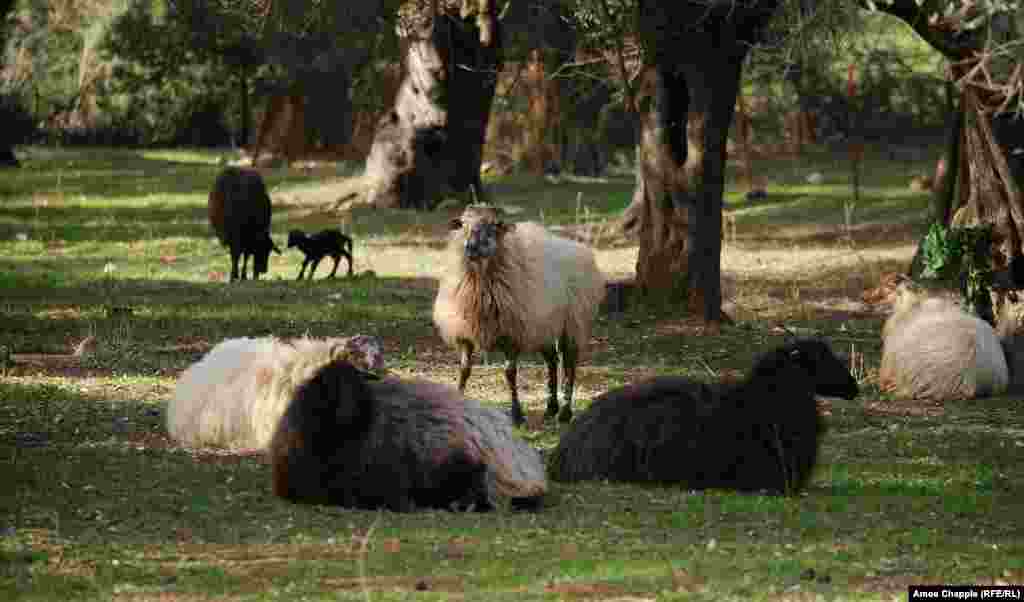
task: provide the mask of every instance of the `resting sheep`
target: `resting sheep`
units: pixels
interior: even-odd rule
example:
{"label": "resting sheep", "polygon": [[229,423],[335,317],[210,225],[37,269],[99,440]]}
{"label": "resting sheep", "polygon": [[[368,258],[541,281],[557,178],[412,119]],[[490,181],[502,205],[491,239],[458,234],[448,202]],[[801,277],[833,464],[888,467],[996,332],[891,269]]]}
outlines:
{"label": "resting sheep", "polygon": [[879,377],[880,388],[901,398],[940,400],[965,399],[1001,394],[1006,391],[1009,379],[1007,363],[1002,346],[993,328],[985,321],[968,313],[952,300],[929,294],[911,282],[903,282],[896,288],[893,312],[884,324],[882,332],[883,348]]}
{"label": "resting sheep", "polygon": [[351,238],[345,235],[339,229],[326,229],[310,236],[299,230],[290,231],[287,244],[287,248],[298,247],[305,257],[297,279],[302,279],[307,266],[311,266],[308,279],[312,280],[315,272],[321,260],[326,256],[331,256],[335,263],[328,278],[334,278],[341,258],[345,257],[348,264],[348,276],[352,276],[352,252],[353,242]]}
{"label": "resting sheep", "polygon": [[259,279],[260,275],[267,272],[270,252],[282,253],[270,237],[271,211],[271,201],[261,176],[255,171],[231,167],[223,170],[218,176],[208,198],[208,211],[210,224],[221,243],[229,249],[231,260],[230,281],[239,279],[238,260],[242,260],[241,279],[246,280],[247,264],[250,255],[253,260],[253,279]]}
{"label": "resting sheep", "polygon": [[379,342],[372,337],[357,336],[345,339],[339,338],[321,339],[301,338],[288,341],[272,338],[240,338],[224,340],[180,376],[166,413],[167,429],[172,438],[189,447],[216,447],[242,449],[263,449],[268,443],[296,388],[308,380],[323,366],[336,359],[346,358],[372,371],[381,368],[382,362]]}
{"label": "resting sheep", "polygon": [[424,381],[406,381],[391,377],[379,378],[361,371],[342,359],[325,365],[297,389],[270,444],[274,494],[291,501],[409,512],[419,507],[487,510],[505,505],[537,506],[547,487],[543,464],[538,452],[514,436],[511,422],[504,414],[462,397],[454,388]]}
{"label": "resting sheep", "polygon": [[853,399],[858,393],[857,382],[824,341],[804,340],[785,345],[759,357],[746,379],[739,383],[706,385],[681,377],[658,377],[606,392],[573,422],[556,447],[550,462],[551,477],[560,481],[602,480],[679,483],[691,489],[720,488],[751,491],[767,490],[791,493],[804,488],[816,463],[820,436],[825,430],[814,399],[816,394]]}
{"label": "resting sheep", "polygon": [[[463,391],[471,372],[474,350],[502,350],[507,358],[505,376],[511,398],[513,419],[518,425],[524,421],[517,390],[517,366],[520,353],[539,351],[547,364],[549,397],[546,417],[557,415],[563,423],[571,420],[575,374],[579,353],[588,344],[591,328],[605,292],[605,279],[596,264],[592,250],[579,243],[552,235],[542,225],[527,222],[515,224],[504,221],[502,210],[487,206],[470,206],[451,223],[447,271],[441,279],[433,311],[434,322],[443,340],[460,351],[459,391]],[[559,412],[557,394],[559,357],[563,372],[564,404]]]}

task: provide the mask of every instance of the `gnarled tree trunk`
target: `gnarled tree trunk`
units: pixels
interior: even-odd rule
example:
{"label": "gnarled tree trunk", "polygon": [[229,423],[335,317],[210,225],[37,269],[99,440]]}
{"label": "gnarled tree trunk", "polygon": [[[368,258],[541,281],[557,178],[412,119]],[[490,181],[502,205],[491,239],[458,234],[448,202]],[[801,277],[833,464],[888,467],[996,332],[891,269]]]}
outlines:
{"label": "gnarled tree trunk", "polygon": [[639,128],[637,187],[631,205],[627,210],[625,224],[639,235],[640,247],[637,265],[638,286],[647,296],[683,300],[714,329],[721,320],[721,289],[720,272],[722,205],[726,156],[726,141],[737,98],[743,61],[757,33],[770,17],[778,2],[765,0],[747,6],[730,3],[699,3],[664,1],[646,3],[641,9],[638,30],[648,54],[649,67],[641,75],[636,94]]}
{"label": "gnarled tree trunk", "polygon": [[461,17],[435,12],[428,24],[407,39],[404,74],[394,105],[379,121],[365,171],[370,183],[369,202],[377,207],[431,209],[449,192],[482,194],[480,171],[484,139],[501,62],[501,36],[493,0],[465,1]]}
{"label": "gnarled tree trunk", "polygon": [[[13,143],[9,138],[9,134],[12,129],[9,124],[0,123],[0,167],[18,167],[19,163],[13,151]],[[6,31],[4,31],[7,20],[7,17],[14,5],[14,0],[0,0],[0,53],[6,48]],[[0,63],[0,67],[4,66]]]}
{"label": "gnarled tree trunk", "polygon": [[[1024,92],[1024,80],[1021,76],[1024,60],[1018,55],[1009,62],[994,60],[989,34],[999,29],[1010,49],[1014,42],[1019,43],[1024,33],[1008,19],[996,29],[995,23],[973,30],[961,28],[962,20],[972,16],[973,5],[964,4],[964,12],[938,16],[930,3],[921,4],[913,0],[894,0],[877,5],[879,9],[905,21],[926,41],[945,56],[951,63],[951,78],[959,85],[960,101],[956,144],[947,144],[957,155],[950,157],[948,181],[942,184],[947,196],[937,200],[935,216],[947,225],[991,224],[993,228],[992,270],[998,274],[1004,289],[1024,289],[1024,143],[1024,118],[1012,111]],[[1024,308],[1020,305],[1007,311],[1009,294],[1004,290],[997,294],[997,305],[1005,305],[996,320],[1001,335],[1024,331]],[[957,195],[951,194],[955,183]]]}

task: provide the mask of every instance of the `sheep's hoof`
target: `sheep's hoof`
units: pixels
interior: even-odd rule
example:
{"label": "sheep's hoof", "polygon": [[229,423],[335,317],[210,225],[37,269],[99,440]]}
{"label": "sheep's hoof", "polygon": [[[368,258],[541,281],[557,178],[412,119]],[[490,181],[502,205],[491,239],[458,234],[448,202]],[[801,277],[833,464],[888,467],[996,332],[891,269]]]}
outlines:
{"label": "sheep's hoof", "polygon": [[571,407],[567,404],[562,406],[561,410],[558,414],[558,421],[562,423],[568,423],[572,421],[573,413]]}

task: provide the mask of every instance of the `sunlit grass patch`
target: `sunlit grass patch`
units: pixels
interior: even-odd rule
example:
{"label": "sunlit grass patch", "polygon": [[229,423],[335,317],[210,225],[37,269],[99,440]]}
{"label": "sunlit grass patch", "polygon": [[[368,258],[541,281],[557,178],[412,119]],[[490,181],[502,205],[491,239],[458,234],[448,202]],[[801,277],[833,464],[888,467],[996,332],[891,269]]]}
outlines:
{"label": "sunlit grass patch", "polygon": [[[364,332],[382,338],[387,365],[400,377],[456,383],[459,358],[437,338],[429,317],[453,206],[426,213],[357,208],[342,214],[335,209],[353,165],[316,170],[264,169],[275,207],[272,235],[281,247],[288,229],[338,227],[355,237],[355,269],[376,275],[295,283],[302,257],[293,249],[271,259],[269,278],[227,284],[228,256],[209,231],[205,201],[221,160],[220,152],[113,149],[28,149],[25,169],[11,171],[0,186],[0,343],[11,355],[0,377],[0,599],[261,600],[289,599],[398,600],[680,600],[883,599],[905,596],[907,582],[1024,580],[1020,526],[1007,518],[1024,514],[1020,456],[1024,443],[1020,398],[1011,397],[932,404],[894,402],[876,390],[882,309],[865,306],[860,295],[886,272],[902,270],[912,256],[926,196],[906,190],[907,166],[870,156],[863,195],[846,229],[847,165],[824,152],[810,152],[803,160],[760,161],[758,169],[770,175],[767,200],[749,204],[730,180],[727,201],[736,218],[736,235],[724,243],[723,268],[728,310],[736,322],[712,337],[679,308],[629,307],[621,314],[600,316],[578,375],[575,405],[580,411],[607,389],[655,375],[674,374],[706,382],[741,379],[758,353],[786,341],[789,334],[827,337],[836,349],[859,357],[860,398],[820,401],[827,425],[818,467],[806,492],[790,497],[614,483],[552,484],[540,512],[394,514],[289,504],[269,494],[270,469],[262,455],[182,449],[166,436],[163,412],[179,373],[224,338],[247,336],[342,336]],[[490,182],[495,201],[514,210],[513,219],[535,219],[595,244],[601,269],[619,278],[635,271],[636,243],[614,232],[614,220],[631,199],[634,179],[627,176],[550,182],[520,175]],[[491,353],[477,365],[466,393],[495,408],[508,405],[502,353]],[[546,403],[546,367],[538,354],[521,358],[520,390],[526,410],[540,413]],[[557,443],[562,426],[537,420],[519,433],[545,453]],[[806,176],[823,171],[824,184],[808,185]],[[92,338],[84,354],[73,355],[80,342]]]}

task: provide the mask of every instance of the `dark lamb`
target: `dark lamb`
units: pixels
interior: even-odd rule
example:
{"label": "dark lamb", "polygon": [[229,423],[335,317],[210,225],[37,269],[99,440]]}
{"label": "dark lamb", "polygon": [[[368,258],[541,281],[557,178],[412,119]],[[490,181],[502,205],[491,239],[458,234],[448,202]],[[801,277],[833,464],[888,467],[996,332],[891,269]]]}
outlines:
{"label": "dark lamb", "polygon": [[853,399],[858,393],[858,383],[825,342],[804,339],[781,347],[759,357],[747,378],[739,383],[706,385],[681,377],[658,377],[610,391],[596,398],[590,407],[573,422],[554,452],[550,466],[552,479],[569,482],[604,479],[618,481],[678,483],[692,489],[718,488],[748,491],[797,492],[807,484],[817,460],[820,438],[826,428],[817,409],[815,394]]}
{"label": "dark lamb", "polygon": [[208,198],[208,213],[211,226],[222,244],[228,248],[231,256],[231,274],[229,279],[233,282],[239,278],[239,258],[241,258],[241,279],[246,280],[248,257],[253,258],[253,280],[267,272],[270,252],[282,253],[270,237],[271,211],[271,201],[264,183],[258,172],[234,167],[230,167],[223,170],[218,176]]}
{"label": "dark lamb", "polygon": [[347,275],[352,277],[353,265],[352,251],[353,245],[352,239],[337,229],[326,229],[310,236],[299,230],[290,231],[287,244],[287,248],[298,247],[305,257],[297,279],[301,280],[308,265],[310,267],[308,279],[312,280],[315,272],[320,262],[324,257],[329,256],[333,258],[334,262],[333,268],[328,278],[334,278],[341,258],[346,258],[348,265]]}
{"label": "dark lamb", "polygon": [[320,369],[296,391],[269,444],[274,495],[296,502],[337,505],[346,507],[408,511],[423,508],[486,510],[502,506],[537,507],[547,488],[543,461],[537,451],[515,436],[510,419],[497,410],[463,397],[452,387],[424,381],[408,381],[390,377],[379,378],[361,371],[345,360],[336,360]]}

